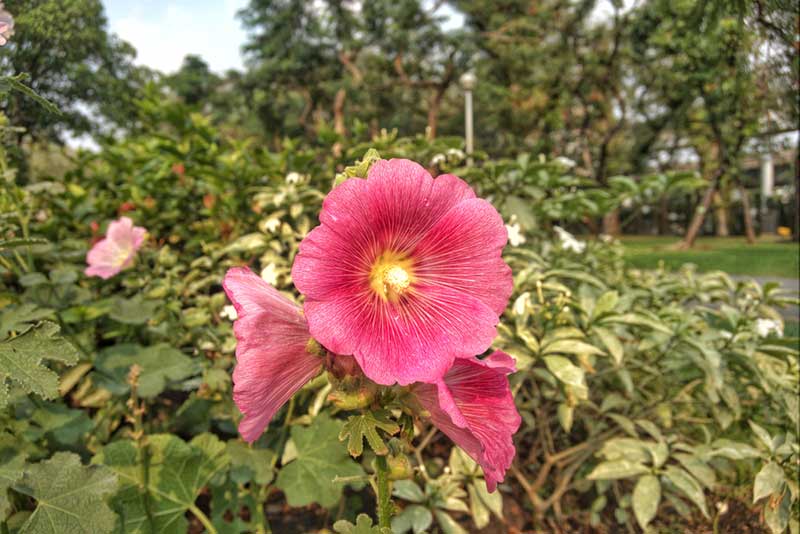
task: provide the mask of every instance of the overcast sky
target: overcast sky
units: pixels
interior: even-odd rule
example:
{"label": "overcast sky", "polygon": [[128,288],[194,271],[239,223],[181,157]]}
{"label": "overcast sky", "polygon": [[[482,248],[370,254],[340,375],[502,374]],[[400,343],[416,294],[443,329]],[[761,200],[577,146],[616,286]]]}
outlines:
{"label": "overcast sky", "polygon": [[[108,18],[111,31],[133,45],[137,51],[137,63],[165,72],[172,72],[178,69],[185,55],[190,54],[200,55],[216,73],[222,73],[228,69],[241,69],[243,65],[240,49],[245,40],[245,32],[236,16],[237,12],[248,4],[248,0],[103,0]],[[460,26],[462,18],[444,5],[439,12],[448,18],[444,28]]]}
{"label": "overcast sky", "polygon": [[178,70],[184,56],[190,53],[202,56],[214,71],[221,73],[230,68],[242,68],[240,48],[245,39],[245,34],[235,13],[247,4],[248,0],[104,0],[111,31],[133,45],[137,51],[137,63],[166,72]]}

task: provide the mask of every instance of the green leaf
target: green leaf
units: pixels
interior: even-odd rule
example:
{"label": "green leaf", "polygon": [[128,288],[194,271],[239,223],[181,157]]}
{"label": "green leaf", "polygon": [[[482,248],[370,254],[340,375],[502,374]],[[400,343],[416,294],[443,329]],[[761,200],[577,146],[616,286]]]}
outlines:
{"label": "green leaf", "polygon": [[764,519],[773,534],[783,534],[789,524],[791,505],[791,497],[787,492],[778,503],[769,502],[764,509]]}
{"label": "green leaf", "polygon": [[705,496],[701,485],[690,475],[682,469],[674,466],[668,466],[665,472],[665,476],[687,497],[696,504],[706,518],[709,518]]}
{"label": "green leaf", "polygon": [[594,333],[598,336],[608,350],[617,365],[622,363],[624,355],[624,348],[617,335],[610,330],[602,327],[595,326],[593,329]]}
{"label": "green leaf", "polygon": [[671,456],[678,460],[685,469],[701,482],[706,488],[711,489],[716,485],[716,476],[714,470],[708,466],[705,462],[694,456],[687,454],[676,453]]}
{"label": "green leaf", "polygon": [[425,500],[425,496],[421,488],[416,483],[411,480],[398,480],[393,485],[393,495],[404,500],[415,503],[420,503]]}
{"label": "green leaf", "polygon": [[581,355],[604,355],[603,351],[592,345],[585,342],[574,339],[559,339],[544,347],[542,353],[545,354],[561,353]]}
{"label": "green leaf", "polygon": [[345,440],[349,436],[347,448],[351,456],[358,457],[363,453],[363,442],[365,438],[373,451],[379,455],[385,455],[389,453],[389,449],[379,434],[378,428],[391,435],[397,433],[400,429],[399,425],[390,419],[389,411],[382,410],[380,411],[370,411],[360,415],[350,416],[339,434],[339,440]]}
{"label": "green leaf", "polygon": [[339,443],[338,438],[343,426],[341,422],[333,420],[323,414],[315,419],[312,427],[292,426],[291,435],[297,451],[297,458],[281,469],[278,475],[276,484],[286,495],[289,505],[294,507],[303,506],[316,502],[323,506],[328,507],[335,505],[341,497],[342,486],[333,482],[336,477],[364,476],[364,471],[360,465],[352,461],[347,452]]}
{"label": "green leaf", "polygon": [[623,315],[615,315],[609,316],[602,321],[605,323],[618,323],[635,326],[645,327],[665,334],[672,335],[673,333],[670,328],[659,321],[654,320],[637,313],[628,313]]}
{"label": "green leaf", "polygon": [[616,306],[619,300],[619,294],[615,291],[607,291],[598,298],[595,304],[592,315],[596,318],[606,313],[612,312]]}
{"label": "green leaf", "polygon": [[129,299],[119,297],[112,299],[109,315],[110,318],[120,323],[134,325],[144,324],[153,317],[160,303],[159,301],[145,300],[139,294]]}
{"label": "green leaf", "polygon": [[754,481],[753,496],[753,504],[767,496],[780,493],[782,491],[785,481],[785,474],[783,469],[775,462],[769,462],[764,465],[756,476]]}
{"label": "green leaf", "polygon": [[559,423],[565,432],[570,433],[574,420],[575,408],[567,403],[559,403],[557,410],[557,416]]}
{"label": "green leaf", "polygon": [[274,479],[274,474],[272,463],[275,454],[272,450],[266,449],[259,449],[238,440],[232,440],[227,442],[226,447],[227,452],[231,460],[231,467],[230,476],[238,483],[246,483],[253,480],[256,484],[263,485],[269,484]]}
{"label": "green leaf", "polygon": [[444,534],[468,534],[447,512],[440,510],[435,510],[434,513],[437,521],[443,533]]}
{"label": "green leaf", "polygon": [[634,489],[632,497],[632,503],[634,514],[643,531],[656,515],[661,496],[661,486],[657,477],[650,474],[640,477]]}
{"label": "green leaf", "polygon": [[10,509],[10,502],[8,496],[8,490],[22,478],[25,465],[26,453],[19,451],[14,437],[7,434],[2,434],[3,439],[0,451],[0,523],[4,522]]}
{"label": "green leaf", "polygon": [[584,370],[576,366],[567,358],[560,356],[545,356],[543,359],[549,371],[554,375],[562,382],[576,388],[576,393],[579,397],[584,399],[588,397],[588,390],[585,381],[585,375]]}
{"label": "green leaf", "polygon": [[483,479],[476,479],[466,487],[469,495],[470,509],[472,518],[477,528],[481,529],[488,525],[490,520],[490,511],[498,518],[502,520],[503,516],[502,511],[502,495],[498,490],[490,494]]}
{"label": "green leaf", "polygon": [[93,429],[94,425],[85,411],[72,409],[62,404],[46,403],[35,410],[32,414],[30,420],[37,424],[50,440],[62,447],[74,446],[82,441],[83,437]]}
{"label": "green leaf", "polygon": [[169,383],[183,380],[198,373],[200,369],[199,365],[191,358],[167,344],[161,343],[147,348],[132,344],[119,344],[102,351],[96,359],[95,366],[100,374],[96,379],[99,385],[118,395],[125,395],[129,390],[127,378],[131,366],[136,363],[141,369],[138,384],[138,394],[143,398],[152,398],[162,393]]}
{"label": "green leaf", "polygon": [[427,532],[433,520],[433,515],[429,509],[421,505],[413,504],[408,506],[398,515],[391,520],[393,534],[404,534],[411,531],[415,534],[419,534]]}
{"label": "green leaf", "polygon": [[230,459],[226,452],[226,444],[211,434],[200,434],[188,443],[173,435],[158,434],[147,437],[147,444],[141,452],[134,441],[126,440],[116,441],[106,446],[93,458],[93,462],[109,466],[118,476],[121,483],[120,491],[113,497],[112,506],[120,515],[118,530],[130,534],[183,534],[189,529],[185,514],[214,475],[229,465]]}
{"label": "green leaf", "polygon": [[26,303],[18,306],[9,306],[0,311],[0,339],[4,339],[12,332],[21,333],[25,331],[38,321],[52,317],[53,310],[46,308],[40,308],[36,305],[31,303]]}
{"label": "green leaf", "polygon": [[617,460],[603,462],[597,465],[587,477],[590,480],[611,480],[629,478],[647,473],[651,470],[641,463],[634,461],[621,459]]}
{"label": "green leaf", "polygon": [[772,438],[766,430],[751,420],[747,422],[753,431],[759,439],[766,447],[770,452],[774,452],[772,449]]}
{"label": "green leaf", "polygon": [[637,439],[627,438],[614,438],[605,442],[599,452],[607,461],[622,460],[627,460],[638,463],[645,463],[651,460],[651,456],[648,451],[647,443]]}
{"label": "green leaf", "polygon": [[374,526],[371,518],[365,514],[359,514],[356,519],[356,523],[355,525],[345,520],[336,521],[333,526],[334,531],[340,534],[392,534],[391,529]]}
{"label": "green leaf", "polygon": [[37,501],[37,507],[21,528],[20,534],[63,534],[69,532],[92,533],[100,534],[113,531],[116,516],[104,501],[117,487],[117,476],[109,469],[102,466],[83,466],[78,455],[72,453],[58,452],[50,459],[28,467],[19,481],[13,485],[15,490],[31,497]]}
{"label": "green leaf", "polygon": [[58,375],[43,365],[43,360],[57,361],[69,365],[74,365],[79,360],[79,353],[68,341],[58,336],[59,326],[53,322],[44,321],[20,335],[0,343],[0,408],[6,405],[8,396],[7,379],[19,385],[28,393],[35,393],[46,399],[52,399],[58,397]]}
{"label": "green leaf", "polygon": [[716,440],[711,444],[715,455],[726,457],[733,460],[740,460],[750,458],[757,458],[761,456],[761,454],[758,450],[747,444],[722,438]]}

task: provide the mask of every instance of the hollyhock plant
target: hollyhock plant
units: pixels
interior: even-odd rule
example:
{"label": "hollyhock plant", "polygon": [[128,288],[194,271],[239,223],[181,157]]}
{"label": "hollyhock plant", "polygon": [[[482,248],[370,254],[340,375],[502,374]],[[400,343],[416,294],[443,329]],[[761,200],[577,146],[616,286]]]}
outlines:
{"label": "hollyhock plant", "polygon": [[110,223],[104,238],[96,242],[89,251],[86,259],[88,266],[85,270],[86,276],[98,276],[104,279],[108,279],[125,269],[133,265],[136,253],[143,244],[146,236],[146,228],[135,226],[129,217],[122,217]]}
{"label": "hollyhock plant", "polygon": [[237,363],[233,374],[234,390],[234,400],[244,417],[239,426],[240,433],[246,441],[253,442],[260,436],[280,407],[298,390],[321,371],[323,362],[317,344],[312,340],[301,309],[248,268],[231,268],[223,280],[223,287],[228,297],[234,305],[237,317],[234,323],[234,333],[237,339],[236,355]]}
{"label": "hollyhock plant", "polygon": [[435,384],[416,384],[411,388],[418,401],[429,412],[433,424],[449,437],[483,468],[488,491],[493,492],[498,482],[502,481],[515,455],[515,449],[512,437],[521,424],[521,418],[515,406],[506,375],[515,372],[515,362],[511,357],[499,350],[484,359],[470,358],[458,358],[444,376]]}
{"label": "hollyhock plant", "polygon": [[[238,342],[236,350],[237,364],[233,374],[234,400],[245,417],[238,427],[242,437],[249,442],[255,441],[266,428],[274,415],[287,400],[325,367],[338,380],[361,373],[353,357],[330,354],[323,358],[323,350],[313,341],[301,309],[247,268],[233,268],[228,271],[223,282],[224,290],[234,305],[237,317],[234,323],[234,331]],[[482,466],[489,491],[494,491],[497,483],[502,481],[515,453],[512,437],[520,425],[520,417],[515,407],[507,376],[515,370],[513,358],[498,350],[485,359],[459,357],[436,384],[416,383],[408,389],[430,416],[432,422]],[[333,391],[331,398],[343,397],[340,393]]]}
{"label": "hollyhock plant", "polygon": [[512,291],[512,272],[500,255],[508,237],[502,218],[489,202],[477,198],[471,188],[458,177],[444,174],[434,179],[422,166],[409,160],[396,159],[375,161],[365,179],[349,178],[333,189],[325,199],[319,225],[302,242],[291,273],[297,289],[306,296],[304,310],[312,336],[333,353],[353,355],[369,379],[384,385],[439,381],[457,357],[470,357],[487,349],[496,335],[496,326]]}

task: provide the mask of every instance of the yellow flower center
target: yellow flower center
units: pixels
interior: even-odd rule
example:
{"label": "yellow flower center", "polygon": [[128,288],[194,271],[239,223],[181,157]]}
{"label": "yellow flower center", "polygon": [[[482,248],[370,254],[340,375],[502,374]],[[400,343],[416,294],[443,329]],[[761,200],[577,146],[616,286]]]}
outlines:
{"label": "yellow flower center", "polygon": [[404,292],[408,291],[414,279],[413,273],[412,262],[399,254],[391,252],[387,252],[382,254],[378,257],[373,265],[370,275],[370,284],[373,290],[385,300],[396,302]]}

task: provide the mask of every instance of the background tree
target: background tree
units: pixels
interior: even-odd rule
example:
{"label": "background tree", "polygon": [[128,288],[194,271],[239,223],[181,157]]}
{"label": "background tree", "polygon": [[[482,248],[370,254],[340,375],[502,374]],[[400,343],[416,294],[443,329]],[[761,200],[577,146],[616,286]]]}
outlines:
{"label": "background tree", "polygon": [[0,70],[5,74],[28,73],[32,90],[55,104],[63,115],[54,115],[21,94],[13,93],[2,102],[2,109],[12,123],[24,129],[17,136],[18,144],[26,135],[35,140],[63,141],[66,134],[77,135],[86,133],[107,132],[119,127],[126,127],[135,115],[135,101],[139,88],[148,76],[147,70],[133,66],[135,49],[109,32],[101,0],[10,0],[5,2],[6,8],[15,16],[16,28],[14,37],[0,52]]}

